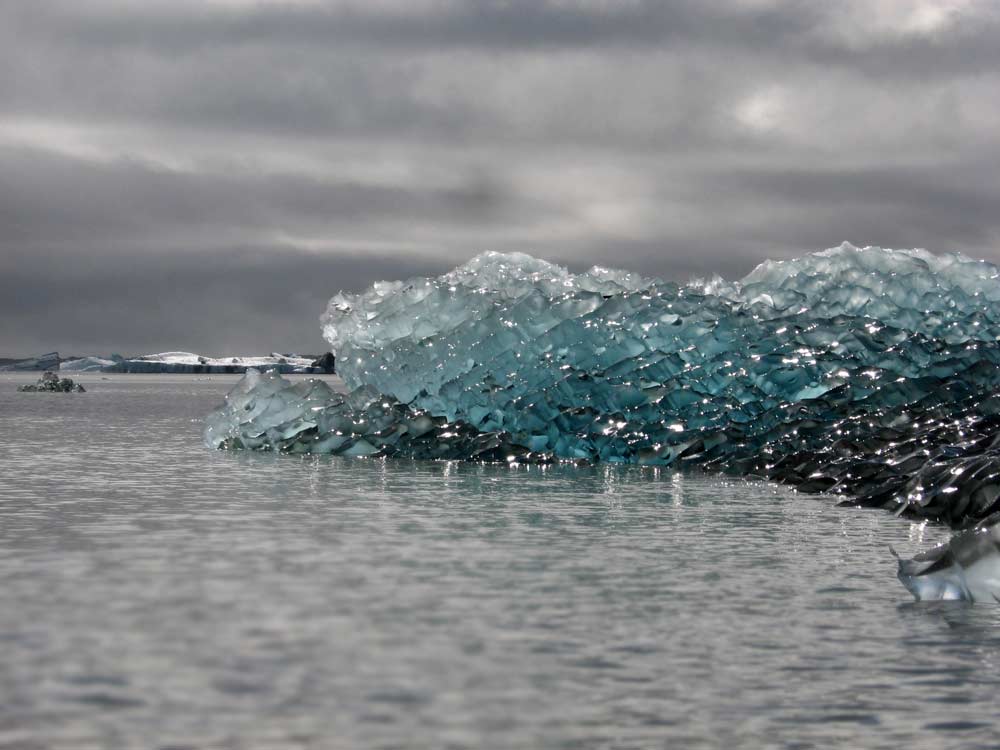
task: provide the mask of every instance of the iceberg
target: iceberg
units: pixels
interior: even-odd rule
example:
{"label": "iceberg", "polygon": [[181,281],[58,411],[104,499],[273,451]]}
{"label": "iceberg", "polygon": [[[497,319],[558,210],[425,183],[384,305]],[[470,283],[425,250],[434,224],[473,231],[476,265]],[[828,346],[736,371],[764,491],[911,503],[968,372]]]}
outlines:
{"label": "iceberg", "polygon": [[1000,509],[1000,313],[1000,268],[959,255],[845,245],[798,259],[764,263],[739,282],[712,279],[681,285],[599,267],[580,274],[526,255],[487,253],[440,277],[378,283],[362,294],[336,294],[322,317],[323,331],[350,392],[347,396],[253,372],[209,420],[205,441],[214,447],[478,460],[615,462],[692,467],[788,482],[803,491],[841,493],[849,504],[886,508],[900,515],[968,526]]}
{"label": "iceberg", "polygon": [[[1000,511],[1000,268],[964,255],[845,245],[791,260],[765,262],[738,282],[715,277],[682,285],[598,266],[579,274],[527,255],[486,253],[439,277],[377,283],[361,294],[335,294],[320,320],[348,392],[338,394],[319,381],[288,382],[277,374],[251,370],[207,421],[204,441],[215,448],[505,462],[614,462],[701,469],[786,483],[804,492],[835,493],[848,505],[885,508],[901,516],[968,528]],[[905,580],[932,580],[913,562]]]}

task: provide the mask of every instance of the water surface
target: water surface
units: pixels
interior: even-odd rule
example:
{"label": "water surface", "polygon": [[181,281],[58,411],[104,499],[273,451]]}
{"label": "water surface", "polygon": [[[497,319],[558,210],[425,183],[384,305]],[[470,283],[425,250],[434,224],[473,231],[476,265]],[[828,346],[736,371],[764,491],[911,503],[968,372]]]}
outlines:
{"label": "water surface", "polygon": [[0,375],[0,748],[303,748],[996,747],[1000,718],[1000,608],[960,603],[914,604],[896,579],[889,543],[907,556],[946,537],[944,530],[910,524],[882,512],[837,509],[829,497],[806,496],[772,485],[638,468],[498,467],[466,464],[220,453],[201,446],[201,420],[235,381],[233,377],[80,375],[86,394],[19,394],[14,387],[37,376]]}

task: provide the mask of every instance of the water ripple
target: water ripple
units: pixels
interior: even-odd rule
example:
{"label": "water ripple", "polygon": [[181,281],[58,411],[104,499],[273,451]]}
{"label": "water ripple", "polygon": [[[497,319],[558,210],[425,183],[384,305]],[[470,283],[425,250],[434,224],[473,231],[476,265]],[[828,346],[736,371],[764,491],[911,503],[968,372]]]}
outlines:
{"label": "water ripple", "polygon": [[200,419],[222,396],[232,379],[145,376],[81,379],[87,394],[16,394],[16,376],[0,378],[0,747],[92,748],[349,747],[937,747],[953,739],[971,747],[994,744],[1000,652],[998,608],[907,604],[886,546],[911,554],[945,536],[931,526],[918,531],[882,512],[837,509],[828,498],[805,496],[768,484],[679,475],[653,468],[498,467],[463,464],[215,453],[200,446]]}

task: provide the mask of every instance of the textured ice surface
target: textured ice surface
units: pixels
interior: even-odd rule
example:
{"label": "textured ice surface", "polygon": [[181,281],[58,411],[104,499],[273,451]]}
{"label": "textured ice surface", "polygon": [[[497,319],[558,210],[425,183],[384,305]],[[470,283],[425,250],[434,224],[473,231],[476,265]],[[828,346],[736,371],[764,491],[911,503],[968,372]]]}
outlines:
{"label": "textured ice surface", "polygon": [[898,578],[917,600],[955,600],[1000,602],[1000,516],[993,516],[983,521],[978,527],[960,532],[946,543],[918,555],[911,560],[899,561]]}
{"label": "textured ice surface", "polygon": [[205,438],[212,446],[314,452],[485,460],[618,462],[699,467],[791,483],[803,490],[841,492],[854,504],[885,507],[901,514],[966,525],[1000,509],[1000,400],[994,394],[1000,378],[1000,274],[995,266],[961,256],[843,246],[794,260],[764,263],[738,283],[714,279],[683,286],[599,267],[578,275],[527,255],[486,253],[440,278],[380,283],[360,295],[336,294],[322,319],[324,334],[337,355],[338,369],[352,393],[345,398],[316,383],[292,385],[273,375],[251,374],[210,419]]}
{"label": "textured ice surface", "polygon": [[251,370],[227,396],[226,404],[209,417],[205,432],[206,443],[214,447],[272,450],[293,453],[332,453],[352,456],[395,455],[440,459],[499,461],[528,453],[513,442],[508,434],[478,431],[467,423],[452,422],[421,409],[401,404],[392,398],[380,395],[369,389],[361,388],[346,396],[333,391],[322,380],[310,379],[291,383],[276,373]]}

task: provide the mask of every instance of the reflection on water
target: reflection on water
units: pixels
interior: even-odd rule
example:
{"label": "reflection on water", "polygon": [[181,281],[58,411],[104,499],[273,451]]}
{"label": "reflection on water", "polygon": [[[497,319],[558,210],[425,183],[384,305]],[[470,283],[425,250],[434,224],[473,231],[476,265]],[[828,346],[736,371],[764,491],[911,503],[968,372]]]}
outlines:
{"label": "reflection on water", "polygon": [[943,530],[904,523],[883,513],[835,509],[829,499],[797,495],[783,488],[638,468],[499,467],[459,464],[213,453],[199,443],[200,421],[233,380],[161,376],[82,377],[87,394],[16,394],[17,376],[0,376],[0,747],[453,747],[992,746],[996,735],[1000,608],[949,603],[913,604],[895,578],[888,543],[907,555],[943,539]]}

